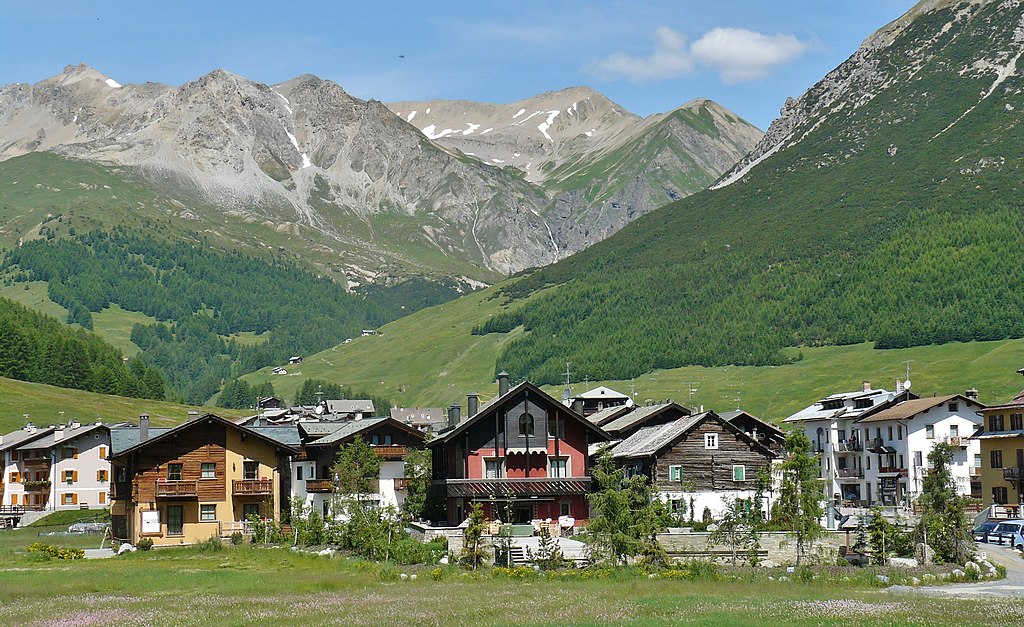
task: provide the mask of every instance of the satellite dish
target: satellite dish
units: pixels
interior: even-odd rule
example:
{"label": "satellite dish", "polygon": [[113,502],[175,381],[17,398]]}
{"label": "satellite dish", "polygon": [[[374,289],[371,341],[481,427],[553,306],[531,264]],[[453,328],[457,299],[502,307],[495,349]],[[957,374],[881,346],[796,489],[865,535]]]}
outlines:
{"label": "satellite dish", "polygon": [[323,414],[325,410],[323,405],[317,405],[315,409],[315,413],[318,415],[322,415]]}
{"label": "satellite dish", "polygon": [[910,389],[912,384],[911,380],[907,379],[904,383],[904,388],[905,390],[909,390]]}

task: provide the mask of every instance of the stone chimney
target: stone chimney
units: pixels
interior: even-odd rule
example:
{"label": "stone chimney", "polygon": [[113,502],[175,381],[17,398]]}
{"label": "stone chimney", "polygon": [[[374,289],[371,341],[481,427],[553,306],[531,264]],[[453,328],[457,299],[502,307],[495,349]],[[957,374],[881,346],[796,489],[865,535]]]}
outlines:
{"label": "stone chimney", "polygon": [[977,389],[973,388],[965,390],[965,395],[966,397],[975,401],[978,401],[979,397],[979,393]]}
{"label": "stone chimney", "polygon": [[864,380],[862,382],[862,391],[865,392],[871,391],[871,386],[870,381]]}
{"label": "stone chimney", "polygon": [[31,434],[33,434],[37,431],[37,427],[31,422],[28,422],[25,427],[25,431],[26,431]]}
{"label": "stone chimney", "polygon": [[80,428],[81,424],[79,420],[77,419],[73,419],[69,424],[69,428],[74,429]]}
{"label": "stone chimney", "polygon": [[65,424],[60,424],[56,429],[53,434],[53,438],[55,442],[62,440],[64,437]]}
{"label": "stone chimney", "polygon": [[448,410],[448,426],[453,427],[457,426],[461,420],[461,406],[457,404],[452,404]]}
{"label": "stone chimney", "polygon": [[148,440],[149,434],[149,415],[144,413],[140,415],[139,420],[139,442],[143,442]]}
{"label": "stone chimney", "polygon": [[471,417],[475,416],[478,412],[479,406],[479,395],[475,393],[470,393],[472,394],[467,395],[467,417]]}
{"label": "stone chimney", "polygon": [[508,393],[509,389],[509,376],[510,376],[507,372],[503,371],[497,375],[498,384],[499,388],[499,397],[504,395]]}
{"label": "stone chimney", "polygon": [[583,415],[584,409],[584,403],[583,399],[576,398],[578,399],[573,399],[571,406],[572,411],[580,415]]}

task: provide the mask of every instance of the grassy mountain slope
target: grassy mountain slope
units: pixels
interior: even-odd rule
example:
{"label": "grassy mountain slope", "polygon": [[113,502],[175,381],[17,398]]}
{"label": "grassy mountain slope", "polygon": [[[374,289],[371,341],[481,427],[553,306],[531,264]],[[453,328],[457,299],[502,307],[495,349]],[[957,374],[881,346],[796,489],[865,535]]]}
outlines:
{"label": "grassy mountain slope", "polygon": [[25,420],[24,414],[29,414],[29,419],[37,425],[57,424],[62,418],[59,412],[64,411],[63,420],[67,421],[76,418],[83,422],[100,420],[109,423],[124,421],[137,422],[140,413],[149,413],[153,426],[172,426],[188,420],[188,411],[197,410],[203,413],[208,411],[226,417],[242,416],[245,412],[215,408],[200,408],[172,403],[105,395],[14,380],[0,377],[0,432],[7,433],[24,426]]}
{"label": "grassy mountain slope", "polygon": [[[694,387],[693,403],[725,411],[737,405],[775,421],[835,391],[857,389],[863,379],[878,387],[892,388],[896,378],[905,376],[906,361],[910,360],[915,390],[925,395],[978,388],[984,402],[994,402],[1015,395],[1022,385],[1010,366],[1024,361],[1024,339],[986,342],[955,343],[902,349],[876,350],[869,344],[784,350],[789,357],[802,353],[803,359],[781,366],[727,366],[710,368],[696,366],[656,370],[630,380],[591,381],[590,386],[604,384],[627,393],[634,384],[638,400],[671,398],[684,403],[689,400],[688,389]],[[383,395],[407,406],[447,406],[454,401],[465,406],[465,394],[478,391],[485,400],[495,394],[494,372],[504,367],[497,357],[501,348],[522,335],[521,328],[509,334],[471,335],[470,329],[500,312],[520,310],[526,303],[496,297],[498,287],[425,310],[383,326],[379,337],[360,338],[306,358],[301,366],[289,367],[289,375],[272,376],[268,368],[244,377],[251,383],[270,381],[289,402],[303,381],[314,377]],[[561,385],[544,386],[557,397],[561,394]],[[574,374],[574,391],[587,389]]]}
{"label": "grassy mountain slope", "polygon": [[1019,38],[1021,14],[994,4],[926,12],[895,35],[891,45],[864,50],[808,92],[801,101],[806,113],[757,167],[737,173],[731,185],[690,197],[638,220],[609,239],[561,263],[545,268],[504,290],[507,297],[521,297],[553,284],[561,287],[512,314],[496,318],[481,331],[504,332],[523,326],[527,332],[507,346],[498,362],[510,373],[548,383],[559,381],[566,360],[592,379],[628,379],[649,371],[688,365],[780,365],[793,358],[784,347],[875,342],[884,347],[904,347],[948,342],[1024,337],[1024,293],[1017,288],[1024,280],[1024,212],[1020,211],[1021,171],[1024,160],[1024,81],[1018,68],[1024,44]]}

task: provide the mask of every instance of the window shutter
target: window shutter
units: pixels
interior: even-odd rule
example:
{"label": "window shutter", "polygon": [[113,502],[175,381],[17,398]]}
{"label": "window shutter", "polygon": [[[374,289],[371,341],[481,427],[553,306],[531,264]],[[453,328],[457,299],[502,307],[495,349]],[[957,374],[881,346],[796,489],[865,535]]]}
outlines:
{"label": "window shutter", "polygon": [[72,481],[74,482],[78,482],[78,471],[76,470],[72,472]]}
{"label": "window shutter", "polygon": [[77,504],[77,495],[76,493],[72,493],[71,496],[72,504]]}
{"label": "window shutter", "polygon": [[104,492],[100,492],[99,495],[99,503],[101,504],[105,504],[106,502],[106,493]]}
{"label": "window shutter", "polygon": [[100,446],[99,449],[99,454],[101,459],[105,459],[107,456],[107,448],[104,446]]}
{"label": "window shutter", "polygon": [[73,457],[74,459],[78,459],[78,451],[77,447],[72,449],[73,453]]}
{"label": "window shutter", "polygon": [[66,497],[69,495],[62,493],[61,496],[61,505],[65,505],[66,503]]}
{"label": "window shutter", "polygon": [[97,482],[102,482],[103,480],[103,471],[101,470],[97,470],[96,477]]}

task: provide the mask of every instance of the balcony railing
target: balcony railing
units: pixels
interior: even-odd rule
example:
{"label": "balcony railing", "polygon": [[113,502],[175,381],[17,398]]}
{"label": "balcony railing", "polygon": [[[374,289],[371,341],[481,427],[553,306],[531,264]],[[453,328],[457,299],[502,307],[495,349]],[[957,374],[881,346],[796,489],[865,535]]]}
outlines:
{"label": "balcony railing", "polygon": [[1003,470],[1004,480],[1009,481],[1021,481],[1024,477],[1024,473],[1020,467],[1011,467],[1009,468],[1004,468]]}
{"label": "balcony railing", "polygon": [[880,474],[894,474],[896,473],[906,475],[908,471],[904,468],[888,466],[882,466],[884,467],[879,467],[878,472]]}
{"label": "balcony railing", "polygon": [[233,495],[243,496],[250,495],[268,495],[273,493],[273,481],[270,479],[257,479],[253,480],[232,480],[232,491]]}
{"label": "balcony railing", "polygon": [[156,497],[198,497],[198,480],[163,480],[156,483]]}
{"label": "balcony railing", "polygon": [[543,478],[461,479],[436,480],[433,484],[446,486],[446,494],[450,497],[492,497],[496,499],[518,496],[551,496],[585,494],[591,492],[591,477],[565,478]]}
{"label": "balcony railing", "polygon": [[310,479],[306,479],[306,491],[309,493],[329,493],[333,491],[333,481],[329,479],[322,479],[318,480]]}
{"label": "balcony railing", "polygon": [[377,456],[382,458],[395,459],[404,458],[408,448],[404,446],[372,446],[373,449]]}
{"label": "balcony railing", "polygon": [[51,481],[45,480],[47,481],[27,481],[23,483],[25,491],[30,492],[38,492],[49,491],[51,487]]}
{"label": "balcony railing", "polygon": [[51,462],[49,457],[43,457],[39,458],[23,459],[20,463],[25,468],[45,468],[49,467]]}
{"label": "balcony railing", "polygon": [[972,477],[980,477],[982,473],[982,471],[981,467],[970,467],[969,470],[969,475]]}
{"label": "balcony railing", "polygon": [[858,452],[863,451],[863,442],[856,440],[849,440],[847,441],[841,441],[837,443],[836,450],[840,452]]}
{"label": "balcony railing", "polygon": [[836,474],[837,478],[863,478],[863,470],[859,468],[836,468]]}

